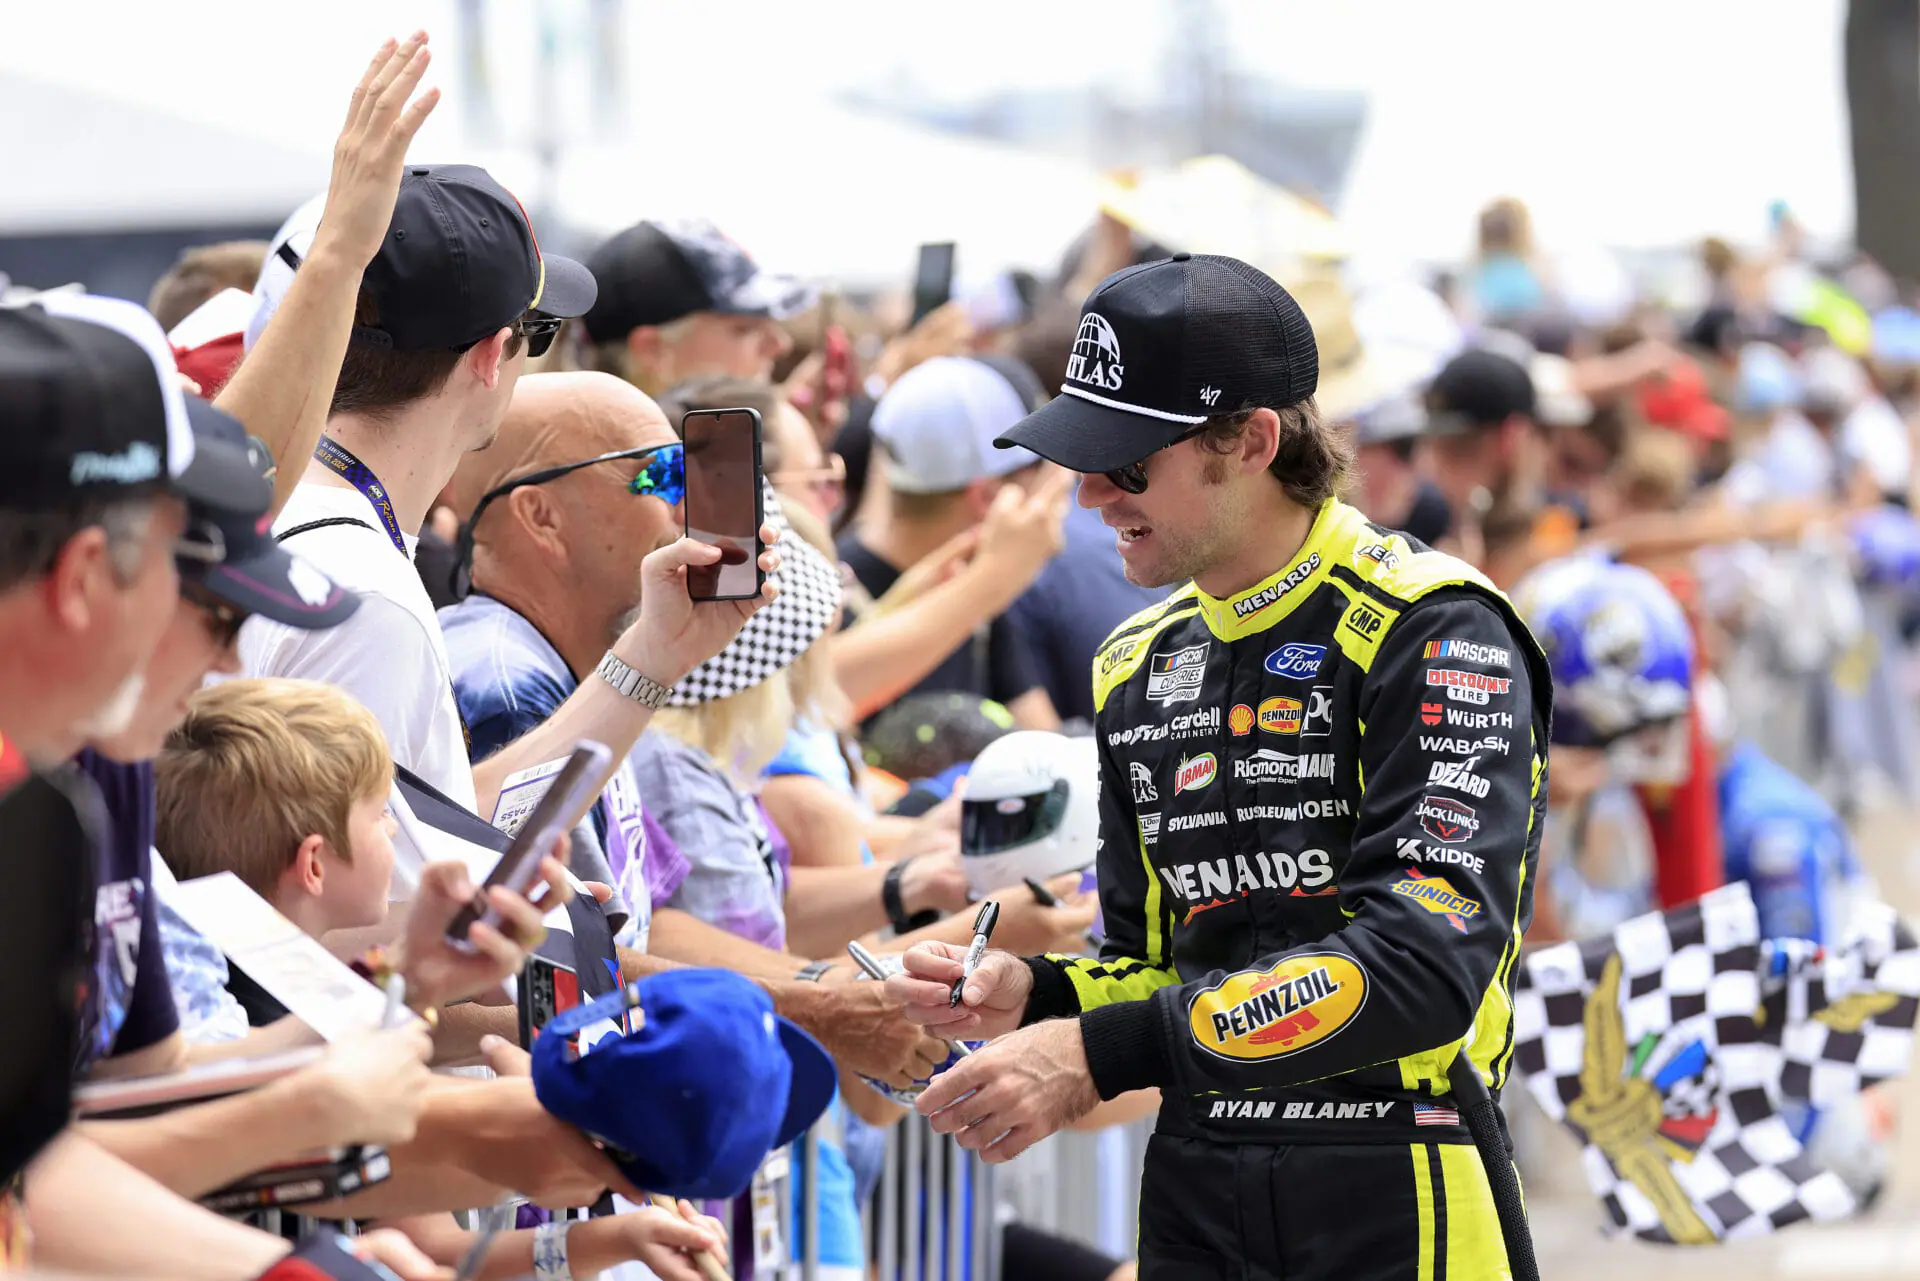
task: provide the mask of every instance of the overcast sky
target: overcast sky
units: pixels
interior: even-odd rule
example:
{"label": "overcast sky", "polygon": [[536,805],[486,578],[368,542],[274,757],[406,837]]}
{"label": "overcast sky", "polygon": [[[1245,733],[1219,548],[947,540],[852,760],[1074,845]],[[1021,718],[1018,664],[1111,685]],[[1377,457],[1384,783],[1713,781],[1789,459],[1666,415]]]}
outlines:
{"label": "overcast sky", "polygon": [[[1512,192],[1529,200],[1548,241],[1642,244],[1689,239],[1707,231],[1757,239],[1769,199],[1785,197],[1818,233],[1844,235],[1852,209],[1838,45],[1844,0],[1617,0],[1601,8],[1517,0],[1342,0],[1221,0],[1237,62],[1291,84],[1361,90],[1370,96],[1369,126],[1341,213],[1365,248],[1418,258],[1464,250],[1474,209],[1490,196]],[[1151,85],[1189,7],[1170,0],[1101,0],[1097,3],[976,0],[960,11],[881,0],[626,0],[628,88],[650,129],[663,113],[683,139],[723,124],[729,137],[843,155],[835,140],[796,135],[797,107],[850,87],[908,79],[929,95],[956,98],[1009,86]],[[419,24],[434,31],[441,54],[432,77],[450,89],[460,82],[453,0],[331,0],[322,8],[253,0],[99,0],[43,5],[7,4],[0,20],[0,66],[214,124],[324,153],[354,76],[382,35]],[[494,1],[492,65],[502,115],[521,142],[539,117],[529,93],[534,3]],[[570,80],[555,125],[566,136],[584,128],[588,0],[549,0]],[[447,159],[446,148],[465,147],[459,103],[449,100],[415,151],[416,158]],[[831,191],[841,197],[886,178],[886,157],[852,156]]]}

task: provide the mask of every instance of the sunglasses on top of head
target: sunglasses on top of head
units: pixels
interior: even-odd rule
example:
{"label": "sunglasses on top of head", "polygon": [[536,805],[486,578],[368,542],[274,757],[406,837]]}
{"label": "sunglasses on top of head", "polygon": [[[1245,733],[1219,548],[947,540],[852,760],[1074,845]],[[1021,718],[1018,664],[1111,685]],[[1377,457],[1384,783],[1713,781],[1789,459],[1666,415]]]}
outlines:
{"label": "sunglasses on top of head", "polygon": [[675,441],[649,447],[615,451],[577,462],[541,469],[505,482],[484,494],[461,529],[454,587],[456,596],[463,597],[471,591],[471,566],[474,541],[473,533],[487,508],[494,500],[521,488],[544,484],[598,464],[634,459],[645,460],[626,488],[630,494],[658,498],[670,506],[681,504],[685,494],[685,450],[682,442]]}

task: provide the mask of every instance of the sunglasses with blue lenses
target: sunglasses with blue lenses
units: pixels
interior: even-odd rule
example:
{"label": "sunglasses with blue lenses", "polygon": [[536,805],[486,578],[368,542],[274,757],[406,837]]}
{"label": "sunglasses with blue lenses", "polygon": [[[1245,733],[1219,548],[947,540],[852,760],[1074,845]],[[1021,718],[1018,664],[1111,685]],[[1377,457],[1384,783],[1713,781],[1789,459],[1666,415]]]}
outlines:
{"label": "sunglasses with blue lenses", "polygon": [[473,532],[487,508],[494,500],[523,487],[548,483],[577,471],[602,464],[634,459],[641,459],[641,466],[627,486],[628,492],[638,496],[655,497],[671,506],[680,504],[685,496],[685,451],[683,442],[674,441],[656,446],[611,452],[577,462],[539,470],[505,482],[484,494],[461,531],[458,563],[455,573],[455,596],[464,597],[470,591]]}

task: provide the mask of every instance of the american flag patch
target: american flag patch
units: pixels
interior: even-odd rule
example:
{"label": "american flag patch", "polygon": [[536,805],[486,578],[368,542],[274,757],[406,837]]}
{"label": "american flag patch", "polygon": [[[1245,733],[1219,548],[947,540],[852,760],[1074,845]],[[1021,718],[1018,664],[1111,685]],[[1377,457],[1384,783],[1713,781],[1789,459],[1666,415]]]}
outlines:
{"label": "american flag patch", "polygon": [[1416,1126],[1456,1126],[1460,1124],[1459,1112],[1455,1109],[1420,1103],[1415,1103],[1414,1108],[1414,1117]]}

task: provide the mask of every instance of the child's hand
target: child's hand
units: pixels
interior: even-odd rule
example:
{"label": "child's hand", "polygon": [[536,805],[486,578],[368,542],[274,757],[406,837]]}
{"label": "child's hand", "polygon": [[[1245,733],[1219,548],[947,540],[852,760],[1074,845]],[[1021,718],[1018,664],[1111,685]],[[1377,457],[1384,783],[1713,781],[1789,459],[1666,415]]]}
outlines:
{"label": "child's hand", "polygon": [[368,1143],[389,1147],[412,1140],[432,1077],[428,1064],[433,1044],[423,1024],[410,1021],[408,1026],[368,1032],[334,1043],[317,1063],[300,1073],[302,1108],[311,1108],[321,1129],[325,1145]]}
{"label": "child's hand", "polygon": [[717,1219],[700,1214],[690,1201],[678,1202],[678,1216],[661,1206],[650,1206],[617,1217],[634,1257],[654,1272],[663,1281],[703,1281],[703,1272],[693,1255],[711,1254],[724,1270],[728,1262],[725,1230]]}
{"label": "child's hand", "polygon": [[488,892],[488,903],[500,913],[505,931],[475,921],[466,935],[474,951],[458,948],[445,937],[445,928],[472,901],[476,891],[463,865],[452,861],[429,864],[422,872],[418,892],[410,908],[398,948],[398,968],[405,977],[408,1003],[416,1008],[467,999],[495,987],[522,968],[528,955],[544,940],[543,914],[571,900],[572,890],[563,864],[568,838],[564,832],[556,838],[554,853],[540,865],[545,882],[532,901],[498,885]]}

